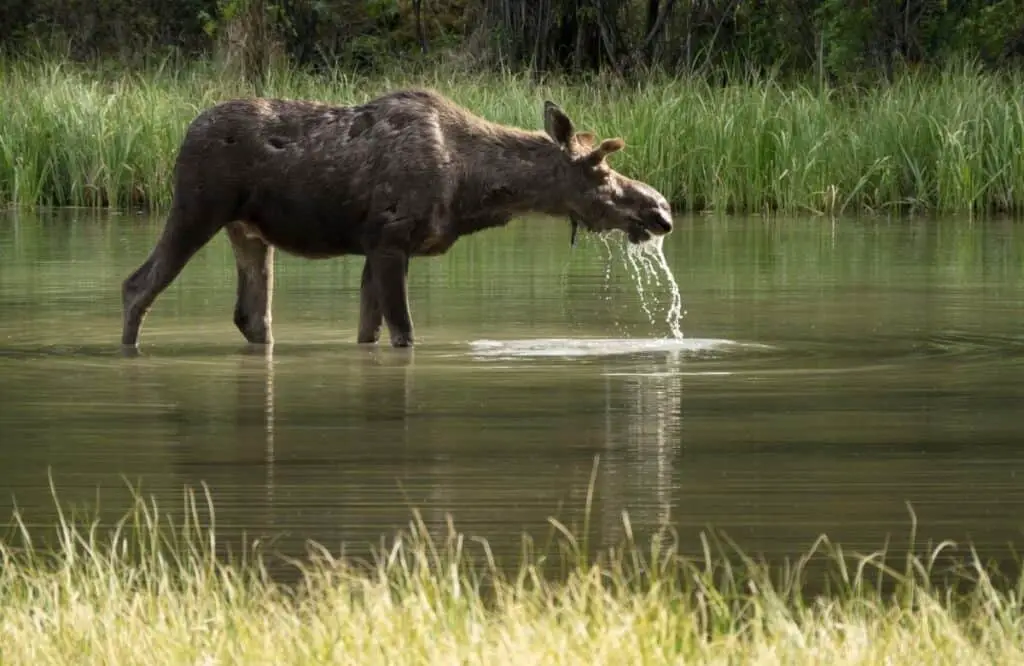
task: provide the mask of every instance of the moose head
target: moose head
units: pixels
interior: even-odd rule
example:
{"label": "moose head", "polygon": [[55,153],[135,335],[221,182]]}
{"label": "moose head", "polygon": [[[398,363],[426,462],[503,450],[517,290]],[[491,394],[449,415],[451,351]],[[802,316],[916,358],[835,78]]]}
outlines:
{"label": "moose head", "polygon": [[625,147],[625,142],[620,138],[608,138],[598,143],[595,135],[590,132],[577,132],[572,121],[555,102],[545,101],[543,111],[545,132],[561,147],[565,161],[566,182],[564,204],[569,210],[573,243],[579,227],[600,233],[616,230],[624,232],[631,243],[637,244],[670,233],[673,227],[671,209],[665,197],[650,185],[625,176],[615,170],[608,164],[607,157]]}

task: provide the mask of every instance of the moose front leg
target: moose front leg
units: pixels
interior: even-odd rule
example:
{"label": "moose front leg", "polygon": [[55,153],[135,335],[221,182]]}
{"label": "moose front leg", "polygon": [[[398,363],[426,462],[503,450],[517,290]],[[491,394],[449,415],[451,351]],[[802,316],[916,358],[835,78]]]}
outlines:
{"label": "moose front leg", "polygon": [[[378,311],[388,325],[392,347],[408,347],[413,345],[413,328],[408,305],[407,286],[408,253],[400,250],[391,248],[381,248],[367,257],[367,265],[364,269],[364,277],[368,271],[375,288],[371,293],[376,292]],[[361,308],[360,335],[364,332],[363,323],[371,324],[373,319],[362,319],[362,314],[368,311]]]}

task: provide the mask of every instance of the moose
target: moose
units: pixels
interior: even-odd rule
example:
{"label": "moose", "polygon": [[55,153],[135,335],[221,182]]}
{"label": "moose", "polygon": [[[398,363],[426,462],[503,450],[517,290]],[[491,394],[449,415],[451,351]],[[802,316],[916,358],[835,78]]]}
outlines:
{"label": "moose", "polygon": [[413,326],[406,292],[409,258],[442,255],[462,236],[505,225],[517,215],[534,214],[570,219],[574,244],[578,228],[597,233],[620,230],[635,244],[672,232],[672,213],[664,196],[651,186],[612,170],[606,158],[626,145],[620,137],[598,141],[592,132],[577,132],[571,119],[552,101],[543,102],[543,131],[532,131],[495,123],[476,115],[433,90],[403,88],[356,105],[341,106],[312,101],[259,98],[225,100],[200,112],[189,124],[175,160],[171,208],[158,241],[145,261],[123,283],[123,345],[135,349],[144,317],[159,294],[169,286],[190,259],[224,227],[238,268],[234,323],[249,343],[272,344],[271,311],[274,249],[310,259],[363,255],[357,343],[377,343],[385,321],[394,347],[413,346]]}

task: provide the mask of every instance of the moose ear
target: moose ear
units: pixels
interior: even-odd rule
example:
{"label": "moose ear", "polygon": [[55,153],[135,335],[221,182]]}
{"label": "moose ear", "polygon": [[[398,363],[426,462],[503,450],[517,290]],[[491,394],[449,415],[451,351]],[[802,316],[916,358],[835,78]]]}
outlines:
{"label": "moose ear", "polygon": [[596,135],[591,132],[577,132],[575,135],[575,141],[578,147],[584,150],[589,150],[593,145],[596,140]]}
{"label": "moose ear", "polygon": [[568,148],[574,135],[574,127],[572,122],[564,112],[554,102],[548,101],[544,101],[544,126],[547,133],[553,140],[564,148]]}
{"label": "moose ear", "polygon": [[598,147],[593,150],[586,158],[590,164],[595,165],[600,163],[610,154],[622,150],[625,146],[624,140],[620,138],[613,138],[603,140]]}

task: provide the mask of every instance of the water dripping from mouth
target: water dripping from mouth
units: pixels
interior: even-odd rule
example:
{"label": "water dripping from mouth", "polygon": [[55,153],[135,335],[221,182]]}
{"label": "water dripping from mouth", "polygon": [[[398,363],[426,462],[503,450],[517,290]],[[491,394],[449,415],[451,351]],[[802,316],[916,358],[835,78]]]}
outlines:
{"label": "water dripping from mouth", "polygon": [[653,325],[657,324],[650,305],[648,305],[647,292],[644,286],[645,281],[653,283],[653,287],[664,287],[662,275],[670,293],[670,303],[664,318],[672,337],[678,340],[684,337],[681,328],[681,320],[685,313],[682,308],[682,299],[678,284],[664,254],[664,236],[654,236],[641,243],[624,243],[624,256],[626,266],[630,269],[642,307]]}
{"label": "water dripping from mouth", "polygon": [[653,258],[656,264],[656,268],[660,268],[664,274],[670,291],[670,304],[665,318],[675,339],[681,339],[683,335],[681,328],[681,320],[685,313],[679,286],[667,261],[663,248],[665,236],[656,236],[649,243],[643,245],[647,250],[646,256]]}
{"label": "water dripping from mouth", "polygon": [[677,282],[664,254],[664,236],[654,236],[640,243],[630,243],[623,233],[620,245],[622,252],[617,254],[608,237],[616,234],[594,234],[593,237],[603,245],[605,260],[604,287],[607,292],[610,282],[613,257],[618,255],[632,278],[639,297],[640,305],[652,326],[659,326],[655,311],[658,306],[657,291],[649,287],[660,288],[667,285],[670,293],[670,302],[664,317],[664,321],[668,326],[671,339],[681,340],[685,337],[681,329],[681,319],[687,313],[683,310],[681,293]]}

